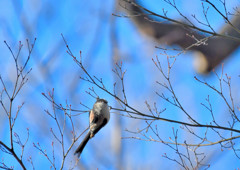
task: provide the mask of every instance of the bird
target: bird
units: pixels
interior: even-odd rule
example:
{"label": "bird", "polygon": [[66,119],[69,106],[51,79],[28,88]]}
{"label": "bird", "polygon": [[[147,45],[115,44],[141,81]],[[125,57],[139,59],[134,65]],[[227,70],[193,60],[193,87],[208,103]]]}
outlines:
{"label": "bird", "polygon": [[76,150],[74,154],[80,157],[82,152],[89,140],[95,136],[101,128],[102,128],[107,124],[110,119],[110,110],[108,105],[108,101],[104,99],[97,98],[97,100],[94,104],[92,109],[90,110],[89,115],[89,130],[87,134],[79,146]]}

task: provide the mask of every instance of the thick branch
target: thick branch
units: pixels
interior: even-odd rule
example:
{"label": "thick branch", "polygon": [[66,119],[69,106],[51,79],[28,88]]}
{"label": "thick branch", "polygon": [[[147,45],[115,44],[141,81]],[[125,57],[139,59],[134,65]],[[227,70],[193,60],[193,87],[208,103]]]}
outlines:
{"label": "thick branch", "polygon": [[[171,45],[176,44],[185,49],[192,45],[196,43],[196,41],[207,37],[203,33],[216,37],[209,39],[208,44],[209,45],[192,46],[191,50],[197,51],[196,69],[200,72],[209,72],[218,65],[232,53],[240,44],[240,34],[235,30],[239,30],[240,26],[240,16],[236,16],[232,19],[231,24],[226,24],[220,32],[220,33],[213,32],[206,30],[200,28],[194,25],[181,22],[153,12],[145,8],[135,1],[120,0],[126,2],[126,5],[121,5],[128,10],[126,10],[130,17],[141,31],[148,36],[157,40],[159,43]],[[167,21],[168,23],[164,22],[160,22],[156,21],[149,16],[154,16],[159,18],[163,21]]]}
{"label": "thick branch", "polygon": [[20,160],[18,156],[16,154],[14,150],[10,148],[1,141],[0,140],[0,145],[1,145],[11,153],[15,159],[16,159],[23,169],[24,170],[26,170],[26,168],[22,161],[23,160]]}

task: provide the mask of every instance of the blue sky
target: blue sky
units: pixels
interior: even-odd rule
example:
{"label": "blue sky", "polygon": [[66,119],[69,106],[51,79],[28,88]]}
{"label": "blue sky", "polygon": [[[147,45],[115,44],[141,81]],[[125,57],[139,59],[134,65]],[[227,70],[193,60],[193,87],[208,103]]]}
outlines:
{"label": "blue sky", "polygon": [[[51,1],[29,0],[24,2],[6,1],[0,1],[0,44],[1,54],[0,61],[1,75],[8,83],[10,88],[15,75],[15,66],[9,51],[3,42],[5,39],[16,53],[19,41],[25,43],[21,58],[26,57],[26,39],[32,41],[36,36],[37,40],[28,68],[33,69],[29,76],[29,81],[16,99],[15,112],[19,103],[24,101],[25,103],[16,125],[15,129],[21,138],[26,139],[26,128],[30,128],[30,138],[24,155],[26,166],[31,169],[29,163],[25,160],[31,155],[36,169],[48,168],[51,164],[31,145],[38,142],[51,154],[51,144],[54,139],[50,132],[49,128],[56,128],[54,121],[47,116],[44,110],[51,110],[51,104],[41,94],[55,89],[56,102],[65,104],[66,100],[75,108],[84,109],[79,103],[81,102],[90,107],[96,101],[84,92],[93,85],[80,81],[79,76],[83,74],[79,67],[75,64],[67,53],[61,34],[65,36],[74,54],[79,57],[79,51],[82,51],[83,61],[90,74],[103,78],[107,88],[111,90],[116,79],[111,70],[114,64],[113,47],[113,37],[118,43],[118,56],[123,63],[123,68],[127,70],[125,80],[126,91],[129,103],[143,112],[148,112],[143,102],[147,100],[151,105],[156,101],[160,109],[167,108],[167,110],[163,115],[169,118],[184,120],[183,112],[168,104],[155,95],[155,91],[162,92],[168,95],[167,91],[155,84],[156,80],[163,82],[163,78],[154,65],[152,59],[157,55],[163,64],[163,68],[167,70],[166,58],[160,55],[161,51],[154,47],[159,44],[140,33],[130,19],[115,17],[111,13],[121,13],[114,11],[116,1],[108,0],[103,3],[99,1]],[[112,113],[110,123],[88,144],[80,162],[83,168],[116,169],[118,157],[114,150],[114,143],[122,140],[122,162],[124,168],[147,169],[178,169],[176,164],[162,157],[163,153],[169,153],[172,157],[176,156],[173,150],[159,143],[153,142],[146,142],[130,139],[123,139],[119,137],[133,136],[124,129],[135,130],[145,126],[143,121],[120,117],[121,123],[121,136],[114,136],[117,121],[119,121],[119,115]],[[227,110],[222,99],[209,89],[194,80],[194,75],[206,81],[217,87],[219,83],[214,74],[200,75],[193,68],[193,51],[179,56],[172,70],[171,78],[174,89],[183,106],[203,123],[211,120],[209,115],[200,103],[204,103],[206,98],[209,94],[216,117],[223,121],[226,117]],[[231,150],[226,149],[221,152],[219,146],[202,148],[215,158],[209,162],[213,164],[210,169],[222,169],[226,166],[230,169],[239,168],[239,161]],[[239,81],[239,48],[224,63],[224,72],[232,76],[232,88],[234,92],[234,98],[238,107],[239,93],[238,87]],[[193,2],[179,1],[179,6],[188,17],[193,13],[202,18],[201,1],[196,0]],[[154,0],[142,4],[158,13],[163,8],[168,9],[169,16],[179,19],[175,10],[162,2]],[[178,125],[161,122],[156,122],[166,140],[171,136],[172,127],[180,129]],[[73,118],[78,132],[81,133],[88,125],[88,114]],[[209,12],[209,19],[216,30],[220,30],[224,22],[211,8]],[[9,142],[9,135],[6,117],[4,115],[1,121],[0,139]],[[117,106],[113,98],[95,87],[100,96],[108,100],[110,105]],[[77,158],[72,156],[77,144],[71,151],[65,169]],[[1,152],[0,157],[7,163],[12,162],[12,158]],[[181,139],[194,140],[186,133],[181,132]],[[237,1],[230,1],[233,3],[228,5],[229,9],[237,4]],[[66,145],[71,141],[71,137],[66,136]],[[115,21],[114,34],[112,32],[113,20]],[[220,74],[222,69],[219,67],[215,70]],[[14,166],[18,169],[19,165],[13,162]],[[57,153],[59,145],[56,144],[55,148]],[[222,10],[221,5],[216,2],[217,6]],[[62,159],[57,156],[56,161]],[[63,113],[58,112],[60,117]],[[199,133],[203,133],[200,128]]]}

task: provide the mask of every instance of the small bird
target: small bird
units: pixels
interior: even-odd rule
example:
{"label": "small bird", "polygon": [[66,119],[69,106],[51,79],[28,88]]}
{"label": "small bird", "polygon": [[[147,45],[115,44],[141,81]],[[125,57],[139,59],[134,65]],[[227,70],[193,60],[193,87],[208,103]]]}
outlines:
{"label": "small bird", "polygon": [[76,155],[77,154],[79,158],[84,148],[89,140],[89,139],[93,138],[98,131],[107,124],[110,118],[110,113],[108,104],[107,100],[98,98],[96,102],[94,103],[93,108],[89,113],[89,119],[90,127],[89,131],[79,146],[76,150],[74,154]]}

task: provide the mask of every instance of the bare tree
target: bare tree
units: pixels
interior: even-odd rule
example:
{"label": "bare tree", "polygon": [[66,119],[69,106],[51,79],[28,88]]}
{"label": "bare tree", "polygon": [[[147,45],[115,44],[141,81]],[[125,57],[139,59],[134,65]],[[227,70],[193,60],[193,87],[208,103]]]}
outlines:
{"label": "bare tree", "polygon": [[[29,137],[29,129],[26,130],[27,136],[27,137],[24,141],[20,135],[14,130],[16,121],[21,110],[24,104],[24,101],[20,104],[14,104],[17,96],[19,95],[19,93],[28,80],[28,74],[30,73],[31,69],[27,70],[27,65],[31,56],[35,43],[36,39],[35,39],[32,45],[27,39],[27,46],[28,52],[27,57],[23,63],[19,62],[22,50],[23,45],[20,40],[19,45],[17,52],[14,52],[5,40],[4,42],[12,55],[15,65],[15,73],[16,73],[14,82],[11,86],[7,86],[7,80],[4,80],[1,75],[0,78],[2,89],[0,95],[0,102],[3,109],[7,117],[9,130],[8,129],[9,134],[10,144],[9,144],[2,140],[0,140],[0,147],[2,152],[9,155],[13,156],[15,160],[19,163],[22,168],[22,169],[26,169],[26,167],[23,161],[23,157],[25,149],[25,147],[28,141]],[[3,161],[1,162],[0,163],[0,168],[7,169],[14,169]],[[20,155],[16,153],[17,147],[21,148],[21,152]]]}
{"label": "bare tree", "polygon": [[[219,2],[221,3],[221,7],[224,8],[224,12],[221,12],[217,6],[210,1],[206,0],[202,1],[202,7],[205,21],[201,21],[195,14],[192,14],[191,18],[185,15],[183,10],[179,9],[176,0],[164,0],[160,3],[166,3],[173,7],[179,14],[183,20],[177,20],[173,18],[168,17],[167,11],[163,8],[162,14],[159,14],[148,9],[142,5],[139,1],[129,0],[120,0],[119,3],[125,10],[129,15],[126,17],[130,17],[141,31],[150,37],[157,40],[160,43],[166,43],[167,45],[171,45],[175,44],[180,46],[184,50],[188,50],[190,49],[199,52],[197,62],[196,69],[200,72],[209,72],[218,65],[226,58],[235,50],[237,49],[240,43],[239,39],[240,35],[239,27],[240,29],[239,20],[239,12],[236,6],[234,13],[233,13],[227,9],[227,2],[224,0]],[[226,24],[220,31],[216,31],[216,30],[209,21],[209,7],[216,11],[217,15],[224,20]],[[153,17],[160,19],[158,20],[154,19]],[[197,20],[197,24],[193,22]]]}
{"label": "bare tree", "polygon": [[[4,43],[8,55],[0,55],[7,59],[4,64],[0,63],[3,68],[0,72],[1,134],[0,142],[1,156],[0,167],[4,169],[40,169],[44,168],[57,169],[134,169],[156,169],[169,167],[177,169],[207,169],[226,156],[226,152],[231,153],[231,159],[239,160],[239,106],[238,91],[239,71],[232,74],[229,68],[221,63],[238,47],[239,37],[238,9],[234,8],[232,13],[228,8],[226,1],[220,0],[218,4],[203,0],[199,8],[203,14],[203,18],[196,15],[189,16],[178,6],[178,2],[166,0],[161,1],[174,9],[182,20],[171,17],[167,9],[157,12],[148,8],[140,1],[118,0],[112,9],[101,3],[86,3],[78,1],[81,10],[73,8],[68,14],[62,15],[61,10],[66,8],[39,1],[29,2],[27,8],[17,3],[13,3],[16,21],[20,23],[21,31],[21,36],[32,38],[35,33],[39,36],[37,44],[26,42],[26,49],[20,41],[15,51],[14,43],[17,39],[11,31],[12,25],[8,23],[4,31],[9,43]],[[73,154],[88,126],[88,113],[97,97],[107,98],[111,107],[111,119],[106,128],[89,143],[80,160]],[[182,70],[186,69],[184,55],[190,50],[198,51],[203,58],[198,64],[200,72],[211,72],[210,76],[206,77],[193,73],[189,75],[182,75]],[[226,23],[220,31],[213,27],[209,18],[210,8]],[[146,41],[135,30],[131,32],[127,30],[131,24],[132,20],[142,32],[153,39]],[[50,30],[50,33],[40,34],[38,22],[43,24],[44,30]],[[55,24],[55,19],[61,21],[57,28],[51,26]],[[33,5],[34,13],[33,17],[28,17]],[[195,93],[188,84],[196,84]],[[76,7],[77,5],[66,1],[67,5]],[[221,69],[213,69],[218,65],[222,65]],[[198,105],[192,102],[193,97]],[[67,18],[57,18],[63,15]],[[120,12],[124,8],[125,13]],[[139,41],[143,42],[140,47]]]}
{"label": "bare tree", "polygon": [[[202,84],[214,92],[222,98],[229,111],[228,114],[229,120],[222,122],[216,117],[212,107],[211,101],[209,95],[206,99],[206,102],[200,104],[206,109],[211,120],[209,123],[202,123],[194,117],[194,114],[188,112],[181,103],[179,98],[176,94],[171,82],[171,71],[177,58],[171,58],[167,57],[168,67],[165,73],[163,69],[160,61],[157,56],[153,61],[153,63],[165,79],[164,83],[157,81],[155,82],[167,90],[168,94],[156,92],[157,97],[158,96],[166,102],[180,110],[187,119],[183,120],[171,119],[166,117],[167,108],[161,109],[155,103],[152,107],[146,100],[145,103],[149,113],[142,112],[129,103],[126,92],[124,82],[126,71],[123,70],[122,63],[117,63],[114,69],[112,70],[120,80],[122,94],[120,95],[116,93],[117,82],[113,84],[113,90],[108,89],[102,79],[88,73],[82,62],[82,57],[80,53],[79,60],[71,51],[65,39],[66,46],[68,50],[67,52],[73,59],[78,66],[83,70],[87,77],[81,77],[81,79],[95,86],[111,96],[120,104],[120,108],[111,107],[111,110],[119,112],[120,115],[133,119],[143,120],[145,122],[146,126],[136,131],[127,131],[135,135],[130,137],[124,137],[124,139],[133,139],[157,142],[164,144],[174,150],[178,158],[173,158],[166,153],[163,157],[175,162],[184,169],[198,169],[203,167],[206,169],[210,167],[210,163],[206,160],[209,160],[208,153],[202,151],[202,147],[209,146],[219,145],[221,149],[231,149],[237,158],[240,158],[238,145],[234,141],[240,138],[239,134],[240,131],[237,127],[240,121],[237,113],[239,109],[236,105],[232,95],[231,82],[231,77],[223,73],[223,67],[220,76],[214,71],[215,75],[219,82],[219,89],[207,82],[195,77],[195,79],[198,83]],[[164,139],[160,136],[162,129],[158,128],[158,124],[162,121],[179,125],[184,133],[189,133],[194,138],[195,143],[190,140],[185,139],[179,136],[179,129],[172,128],[172,134],[173,138],[169,136],[169,140]],[[88,94],[92,96],[98,97],[98,95],[94,89],[95,88],[90,88]],[[203,129],[204,133],[195,131],[197,129]],[[149,133],[153,133],[154,136],[150,136]],[[225,85],[228,88],[226,92]],[[185,151],[181,150],[185,147]],[[211,137],[214,133],[214,138]]]}

